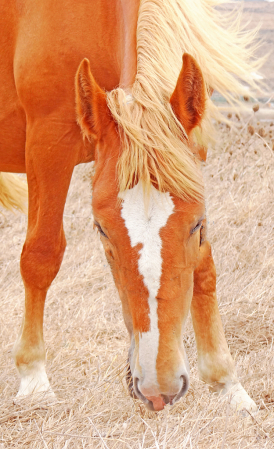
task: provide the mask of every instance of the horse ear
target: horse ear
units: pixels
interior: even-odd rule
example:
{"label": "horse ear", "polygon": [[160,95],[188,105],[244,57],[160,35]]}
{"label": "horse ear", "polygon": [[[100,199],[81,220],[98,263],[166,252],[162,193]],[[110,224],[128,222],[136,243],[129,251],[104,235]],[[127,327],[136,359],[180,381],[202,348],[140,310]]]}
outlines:
{"label": "horse ear", "polygon": [[170,102],[176,116],[183,126],[187,134],[189,134],[193,128],[200,124],[205,111],[206,97],[206,90],[201,70],[194,58],[186,52],[183,56],[183,65],[174,91],[171,97]]}
{"label": "horse ear", "polygon": [[76,81],[75,85],[76,91],[76,108],[77,120],[81,128],[84,135],[89,138],[98,138],[106,125],[105,120],[110,120],[110,113],[108,107],[107,108],[106,94],[97,84],[91,72],[89,60],[85,58],[80,64],[76,76]]}

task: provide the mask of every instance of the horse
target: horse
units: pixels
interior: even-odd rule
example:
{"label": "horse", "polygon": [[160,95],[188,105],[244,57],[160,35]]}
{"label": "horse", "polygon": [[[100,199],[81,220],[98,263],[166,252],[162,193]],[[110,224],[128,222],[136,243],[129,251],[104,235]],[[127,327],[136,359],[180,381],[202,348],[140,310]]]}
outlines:
{"label": "horse", "polygon": [[77,164],[95,161],[92,206],[95,226],[98,230],[121,300],[124,319],[130,339],[128,381],[131,394],[141,400],[150,411],[162,410],[166,404],[173,404],[186,394],[189,386],[189,368],[183,342],[183,330],[187,314],[191,311],[197,346],[200,377],[216,392],[230,393],[231,403],[236,409],[256,410],[256,405],[239,382],[223,329],[216,297],[216,272],[206,231],[204,192],[200,161],[210,129],[211,119],[217,114],[209,95],[215,88],[230,101],[237,100],[236,96],[247,92],[243,81],[253,88],[257,86],[253,74],[259,63],[249,60],[251,35],[223,26],[223,18],[210,0],[59,0],[4,0],[1,5],[0,118],[0,197],[2,202],[20,208],[22,199],[14,194],[20,189],[9,173],[26,173],[28,185],[28,229],[21,256],[20,267],[25,289],[25,308],[22,326],[13,350],[14,359],[20,375],[20,385],[17,398],[42,393],[54,398],[45,369],[45,347],[43,337],[43,312],[47,292],[60,267],[66,244],[62,221],[65,202],[73,170]]}

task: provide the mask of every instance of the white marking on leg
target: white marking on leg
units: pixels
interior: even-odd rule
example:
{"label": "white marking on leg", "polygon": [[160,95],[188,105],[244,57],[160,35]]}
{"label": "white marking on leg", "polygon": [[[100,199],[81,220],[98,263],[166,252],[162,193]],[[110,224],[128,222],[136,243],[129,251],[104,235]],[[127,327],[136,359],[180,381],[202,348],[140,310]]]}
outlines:
{"label": "white marking on leg", "polygon": [[235,384],[228,383],[222,391],[223,394],[227,394],[229,397],[229,402],[232,408],[236,411],[240,411],[247,410],[250,412],[255,412],[258,410],[257,406],[242,386],[239,382]]}
{"label": "white marking on leg", "polygon": [[43,361],[33,363],[31,368],[25,365],[19,367],[19,372],[21,377],[21,381],[18,393],[16,397],[20,397],[25,396],[32,394],[45,392],[49,392],[51,396],[55,396],[50,386],[47,375],[45,369],[45,365]]}
{"label": "white marking on leg", "polygon": [[139,182],[136,186],[120,195],[123,200],[121,214],[129,235],[132,247],[142,243],[138,265],[139,271],[144,279],[144,283],[148,290],[149,294],[148,302],[149,306],[150,330],[139,334],[139,362],[142,369],[142,373],[146,380],[146,385],[157,386],[158,384],[157,380],[156,361],[158,353],[159,339],[158,319],[157,310],[158,305],[156,297],[160,286],[160,281],[162,270],[162,259],[161,255],[162,243],[160,235],[160,231],[166,224],[170,216],[174,210],[174,204],[169,193],[161,193],[152,186],[150,196],[146,204],[142,187]]}

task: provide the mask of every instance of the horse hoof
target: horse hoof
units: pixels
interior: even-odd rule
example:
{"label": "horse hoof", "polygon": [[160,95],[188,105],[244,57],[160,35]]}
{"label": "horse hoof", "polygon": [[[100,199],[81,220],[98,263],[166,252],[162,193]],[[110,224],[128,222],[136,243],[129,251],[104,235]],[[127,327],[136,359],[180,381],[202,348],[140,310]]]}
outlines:
{"label": "horse hoof", "polygon": [[240,412],[246,414],[251,413],[255,413],[258,411],[258,407],[245,390],[239,382],[235,384],[231,383],[227,385],[224,385],[222,389],[217,389],[215,386],[215,392],[220,392],[221,396],[226,396],[230,405],[231,409],[236,412]]}
{"label": "horse hoof", "polygon": [[255,402],[254,402],[240,383],[237,383],[237,384],[233,386],[229,389],[227,393],[229,398],[230,405],[235,411],[239,412],[256,413],[258,410],[258,408]]}
{"label": "horse hoof", "polygon": [[46,407],[55,405],[59,402],[55,394],[51,388],[50,388],[45,391],[36,391],[32,393],[26,394],[20,394],[20,389],[16,397],[14,398],[13,403],[16,405],[24,406],[25,405],[35,405],[46,406]]}

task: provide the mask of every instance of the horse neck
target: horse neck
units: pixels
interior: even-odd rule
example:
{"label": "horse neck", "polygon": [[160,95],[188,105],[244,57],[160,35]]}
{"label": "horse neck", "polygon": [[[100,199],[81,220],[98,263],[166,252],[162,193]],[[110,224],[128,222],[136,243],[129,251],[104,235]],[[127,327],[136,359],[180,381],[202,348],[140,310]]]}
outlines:
{"label": "horse neck", "polygon": [[136,74],[137,66],[137,43],[136,34],[138,15],[139,8],[140,4],[140,0],[131,0],[130,2],[127,0],[121,0],[121,5],[122,21],[123,33],[121,69],[120,86],[126,90],[130,88],[134,82]]}

